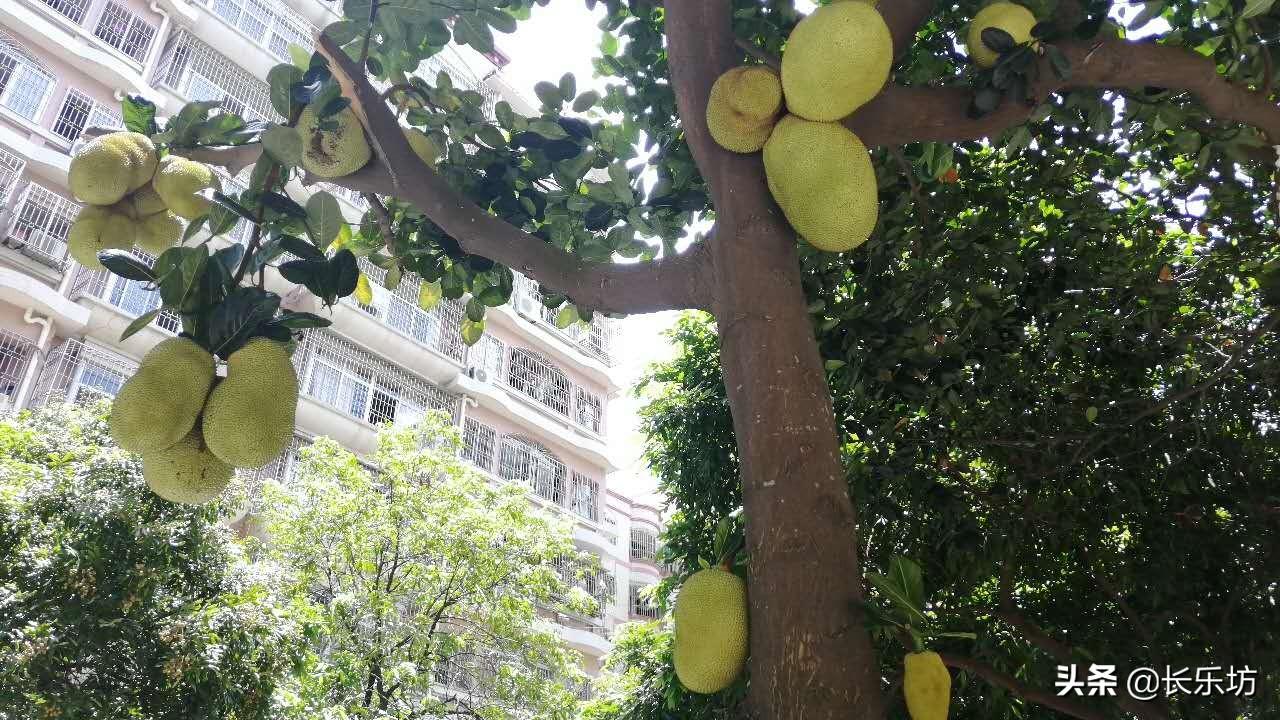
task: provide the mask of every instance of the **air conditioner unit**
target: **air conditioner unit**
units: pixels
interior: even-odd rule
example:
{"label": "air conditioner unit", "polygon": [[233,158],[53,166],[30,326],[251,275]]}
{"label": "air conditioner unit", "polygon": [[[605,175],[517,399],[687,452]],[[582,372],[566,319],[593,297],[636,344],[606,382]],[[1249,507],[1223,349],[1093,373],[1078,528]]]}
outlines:
{"label": "air conditioner unit", "polygon": [[532,320],[536,320],[540,318],[541,314],[541,304],[533,298],[526,296],[521,296],[516,299],[516,309],[517,313]]}
{"label": "air conditioner unit", "polygon": [[484,368],[472,366],[472,367],[467,368],[466,373],[468,377],[480,383],[488,384],[490,381],[489,371]]}

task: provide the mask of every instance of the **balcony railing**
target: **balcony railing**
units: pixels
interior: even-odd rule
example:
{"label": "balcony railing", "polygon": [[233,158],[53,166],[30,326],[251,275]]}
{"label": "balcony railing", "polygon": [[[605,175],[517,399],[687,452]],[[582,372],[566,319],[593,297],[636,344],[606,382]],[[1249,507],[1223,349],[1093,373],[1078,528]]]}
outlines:
{"label": "balcony railing", "polygon": [[266,119],[279,119],[270,102],[270,90],[267,84],[199,39],[187,28],[173,34],[167,43],[153,79],[156,85],[166,88],[189,101],[221,101],[225,110],[239,115],[247,120]]}
{"label": "balcony railing", "polygon": [[8,230],[5,244],[26,254],[39,262],[59,270],[63,269],[67,250],[66,239],[71,225],[82,206],[35,183],[31,182],[27,186],[18,204],[14,219]]}
{"label": "balcony railing", "polygon": [[501,384],[541,405],[553,413],[573,422],[577,427],[599,436],[603,431],[605,404],[601,396],[571,381],[566,373],[549,358],[531,349],[507,345],[497,338],[486,335],[468,351],[467,366],[484,371],[490,380]]}
{"label": "balcony railing", "polygon": [[3,217],[9,197],[16,185],[18,180],[25,168],[25,160],[1,147],[0,148],[0,217]]}
{"label": "balcony railing", "polygon": [[506,480],[523,484],[540,498],[592,522],[598,522],[600,515],[601,490],[599,482],[576,470],[572,470],[551,450],[533,439],[517,435],[498,436],[496,429],[469,416],[464,423],[462,457],[478,468]]}
{"label": "balcony railing", "polygon": [[556,568],[562,582],[569,587],[580,589],[596,600],[598,607],[594,617],[603,618],[607,613],[607,609],[613,605],[616,592],[616,580],[613,574],[605,570],[593,567],[569,556],[558,556],[555,561]]}
{"label": "balcony railing", "polygon": [[52,349],[39,375],[32,399],[33,406],[56,402],[90,403],[99,399],[115,397],[126,380],[137,370],[138,364],[121,355],[73,338],[67,338]]}
{"label": "balcony railing", "polygon": [[288,45],[294,44],[310,52],[318,29],[278,0],[269,3],[262,0],[202,0],[212,13],[256,43],[278,59],[286,62],[290,60]]}
{"label": "balcony railing", "polygon": [[92,0],[42,0],[43,3],[63,15],[76,24],[81,24],[84,20]]}
{"label": "balcony railing", "polygon": [[29,339],[8,330],[0,329],[0,404],[11,407],[16,398],[17,391],[24,379],[30,362],[36,351],[36,344]]}
{"label": "balcony railing", "polygon": [[594,317],[589,324],[578,322],[562,329],[556,327],[556,317],[559,311],[545,306],[542,295],[536,282],[520,274],[516,274],[515,292],[513,294],[513,307],[523,312],[526,307],[551,331],[566,339],[584,353],[598,359],[606,365],[612,367],[614,363],[612,348],[615,331],[615,321],[602,315]]}
{"label": "balcony railing", "polygon": [[[126,279],[103,270],[91,270],[78,265],[77,276],[72,286],[71,299],[88,296],[96,298],[118,309],[130,317],[139,317],[160,307],[162,302],[159,292],[142,282]],[[154,325],[167,333],[176,334],[181,331],[181,318],[170,310],[164,310],[155,318]],[[133,254],[149,264],[154,263],[155,257],[134,249]]]}
{"label": "balcony railing", "polygon": [[463,305],[455,300],[443,300],[432,311],[425,311],[418,304],[421,281],[416,275],[405,276],[395,290],[385,289],[386,271],[374,265],[365,258],[359,258],[359,268],[369,278],[373,287],[374,299],[371,305],[358,304],[352,296],[344,300],[387,326],[459,363],[464,361],[466,349],[459,332],[463,314]]}
{"label": "balcony railing", "polygon": [[93,35],[107,45],[120,52],[139,66],[144,63],[157,33],[156,26],[134,13],[122,2],[107,0],[96,14],[96,21],[89,22],[95,2],[91,0],[41,0],[44,4],[65,17],[74,24],[92,28]]}
{"label": "balcony railing", "polygon": [[659,616],[659,609],[645,596],[646,584],[630,584],[630,614],[634,617],[641,617],[649,619],[657,619]]}
{"label": "balcony railing", "polygon": [[652,562],[656,560],[658,548],[658,531],[643,527],[632,527],[631,534],[630,556],[632,560],[638,560]]}

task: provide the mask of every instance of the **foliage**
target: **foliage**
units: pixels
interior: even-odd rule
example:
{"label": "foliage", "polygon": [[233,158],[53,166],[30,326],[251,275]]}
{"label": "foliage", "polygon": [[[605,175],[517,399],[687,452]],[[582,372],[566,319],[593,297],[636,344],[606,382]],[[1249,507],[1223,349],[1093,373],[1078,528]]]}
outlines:
{"label": "foliage", "polygon": [[302,705],[334,717],[409,718],[450,715],[497,720],[528,712],[543,718],[569,718],[575,705],[574,690],[580,681],[576,654],[565,648],[542,609],[564,608],[568,596],[555,562],[574,555],[570,528],[543,515],[517,486],[494,487],[457,458],[458,434],[445,415],[434,412],[414,428],[381,430],[377,453],[370,457],[376,472],[331,440],[321,439],[305,451],[288,489],[273,485],[267,492],[264,522],[270,540],[261,547],[262,558],[290,570],[289,589],[321,608],[325,631],[318,641],[319,660],[301,680]]}
{"label": "foliage", "polygon": [[291,607],[276,598],[277,576],[249,564],[217,518],[217,509],[174,505],[153,495],[142,480],[139,462],[111,445],[102,408],[90,411],[59,407],[0,421],[0,694],[0,714],[7,718],[99,717],[160,719],[273,718],[279,709],[275,692],[305,657],[304,636],[311,627],[305,608]]}

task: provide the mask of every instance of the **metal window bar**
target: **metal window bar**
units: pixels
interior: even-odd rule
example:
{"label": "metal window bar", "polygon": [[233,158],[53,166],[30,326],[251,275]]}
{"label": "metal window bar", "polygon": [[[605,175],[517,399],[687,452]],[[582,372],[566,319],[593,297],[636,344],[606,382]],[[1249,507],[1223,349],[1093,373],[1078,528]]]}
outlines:
{"label": "metal window bar", "polygon": [[397,425],[406,425],[418,422],[428,410],[437,409],[456,414],[458,399],[430,382],[357,347],[345,339],[326,331],[310,331],[305,336],[293,358],[301,379],[302,393],[345,414],[370,423],[391,422]]}
{"label": "metal window bar", "polygon": [[194,36],[190,30],[184,29],[173,34],[167,43],[153,79],[154,84],[164,87],[189,100],[222,100],[228,110],[239,113],[247,120],[280,120],[270,103],[270,91],[268,85],[237,64]]}
{"label": "metal window bar", "polygon": [[539,497],[560,506],[565,506],[567,470],[566,466],[551,450],[534,440],[519,436],[509,435],[502,438],[499,466],[499,476],[507,480],[524,482]]}
{"label": "metal window bar", "polygon": [[603,417],[603,403],[600,397],[578,386],[575,390],[575,408],[574,419],[577,425],[597,435],[601,433]]}
{"label": "metal window bar", "polygon": [[31,181],[25,190],[15,219],[8,231],[7,245],[16,248],[40,262],[60,270],[64,267],[67,247],[66,238],[72,223],[81,206]]}
{"label": "metal window bar", "polygon": [[207,0],[207,4],[217,16],[267,50],[277,58],[285,61],[289,61],[288,44],[294,44],[309,50],[317,30],[301,16],[278,2],[274,7],[260,0]]}
{"label": "metal window bar", "polygon": [[497,433],[495,429],[472,418],[467,418],[464,424],[462,458],[478,468],[488,472],[492,471],[497,439]]}
{"label": "metal window bar", "polygon": [[368,202],[361,192],[330,183],[319,182],[314,186],[318,189],[328,192],[336,197],[344,199],[353,206],[362,211],[367,211],[370,207]]}
{"label": "metal window bar", "polygon": [[582,590],[596,600],[598,606],[595,617],[603,619],[607,609],[612,605],[616,590],[616,579],[613,574],[598,567],[599,560],[594,564],[566,555],[559,555],[553,560],[553,564],[561,580],[565,585]]}
{"label": "metal window bar", "polygon": [[116,128],[123,128],[123,115],[95,102],[92,98],[73,88],[68,90],[52,130],[69,142],[76,141],[87,127],[96,126]]}
{"label": "metal window bar", "polygon": [[123,6],[115,2],[108,2],[101,13],[94,35],[136,62],[140,64],[144,62],[156,34],[155,27]]}
{"label": "metal window bar", "polygon": [[[160,293],[143,282],[122,278],[104,270],[92,270],[78,265],[77,275],[72,285],[71,298],[92,296],[120,310],[131,317],[139,317],[160,307],[162,303]],[[181,317],[170,310],[162,310],[153,323],[164,331],[174,334],[181,332]],[[135,249],[132,254],[149,264],[154,263],[156,256]]]}
{"label": "metal window bar", "polygon": [[572,475],[571,510],[578,515],[593,522],[599,521],[599,483],[592,479],[574,470]]}
{"label": "metal window bar", "polygon": [[512,348],[505,377],[509,386],[566,418],[570,416],[571,384],[567,376],[546,357],[534,351],[524,348]]}
{"label": "metal window bar", "polygon": [[304,436],[295,434],[286,450],[277,458],[261,468],[253,470],[238,470],[237,474],[245,485],[248,496],[249,512],[256,513],[262,510],[262,488],[270,480],[286,485],[292,480],[300,455],[301,450],[311,444],[311,439]]}
{"label": "metal window bar", "polygon": [[543,303],[543,297],[537,282],[516,272],[513,305],[517,302],[516,298],[522,297],[533,303],[538,310],[539,318],[547,329],[574,343],[581,351],[600,360],[608,366],[613,367],[614,361],[611,352],[616,329],[614,320],[602,315],[594,316],[590,324],[575,323],[564,329],[556,328],[555,323],[558,309],[547,308]]}
{"label": "metal window bar", "polygon": [[657,551],[657,531],[642,527],[632,527],[631,532],[631,540],[630,555],[633,560],[643,560],[652,561],[656,559]]}
{"label": "metal window bar", "polygon": [[630,611],[633,616],[642,617],[650,619],[658,619],[658,608],[649,600],[642,595],[642,591],[648,587],[647,585],[631,583],[630,588]]}
{"label": "metal window bar", "polygon": [[90,0],[40,0],[46,5],[63,15],[76,24],[82,24],[90,4]]}
{"label": "metal window bar", "polygon": [[8,36],[0,35],[0,105],[29,121],[36,122],[55,83],[55,76],[36,62],[33,57],[21,50],[19,46],[8,40]]}
{"label": "metal window bar", "polygon": [[30,362],[36,351],[36,344],[29,339],[8,330],[0,329],[0,401],[7,397],[10,405],[16,397],[17,391],[25,376]]}
{"label": "metal window bar", "polygon": [[0,146],[0,214],[2,214],[10,194],[25,168],[26,161]]}
{"label": "metal window bar", "polygon": [[492,382],[501,377],[504,365],[506,346],[502,341],[488,334],[484,334],[478,342],[467,350],[466,363],[469,368],[475,368],[484,371]]}
{"label": "metal window bar", "polygon": [[117,394],[124,383],[137,370],[137,363],[119,354],[85,343],[80,339],[68,338],[52,349],[37,379],[32,405],[36,406],[60,402],[88,404],[104,398],[112,398]]}
{"label": "metal window bar", "polygon": [[467,350],[459,331],[463,314],[463,304],[456,300],[444,299],[430,313],[417,305],[422,280],[414,274],[406,275],[394,291],[385,289],[386,271],[364,258],[360,258],[359,267],[373,284],[374,300],[373,305],[362,305],[351,298],[347,301],[390,327],[457,362],[463,362]]}

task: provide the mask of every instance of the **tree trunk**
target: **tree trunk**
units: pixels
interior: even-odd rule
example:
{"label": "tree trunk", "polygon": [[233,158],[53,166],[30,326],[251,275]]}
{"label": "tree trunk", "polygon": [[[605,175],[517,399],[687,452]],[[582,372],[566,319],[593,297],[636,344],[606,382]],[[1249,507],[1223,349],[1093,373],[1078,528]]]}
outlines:
{"label": "tree trunk", "polygon": [[715,313],[722,345],[723,372],[739,447],[750,564],[751,673],[750,713],[773,720],[867,719],[884,717],[877,661],[856,602],[863,597],[854,512],[840,460],[830,392],[803,296],[794,235],[766,196],[738,206],[763,208],[760,213],[741,217],[720,215],[717,231]]}

